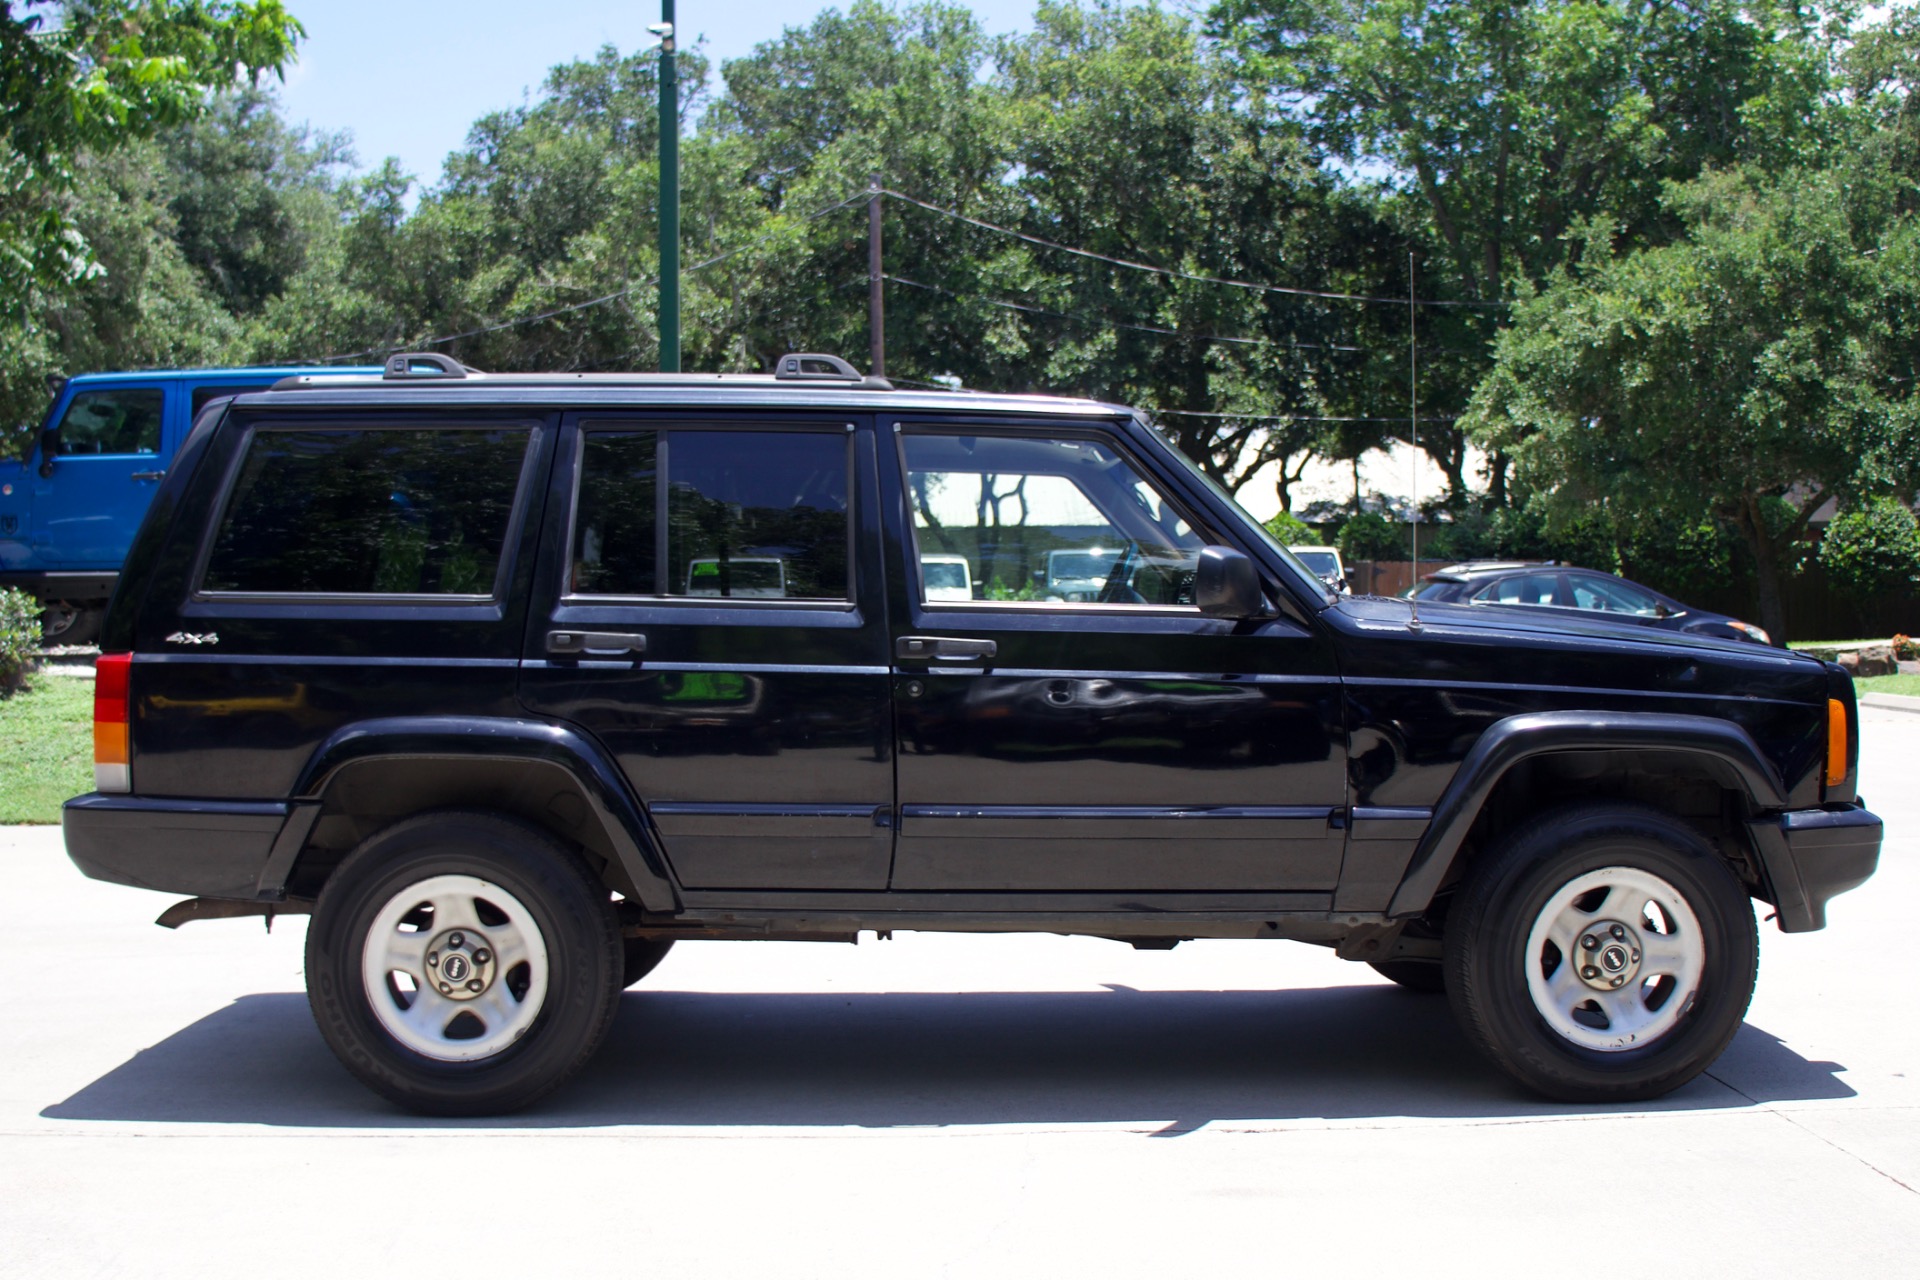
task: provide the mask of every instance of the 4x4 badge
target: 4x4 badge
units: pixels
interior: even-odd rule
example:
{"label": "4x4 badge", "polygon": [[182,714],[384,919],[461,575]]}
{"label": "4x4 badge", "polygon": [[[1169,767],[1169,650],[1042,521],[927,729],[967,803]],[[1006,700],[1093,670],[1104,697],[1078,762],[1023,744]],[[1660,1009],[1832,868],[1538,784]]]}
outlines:
{"label": "4x4 badge", "polygon": [[211,633],[198,634],[181,631],[170,634],[165,638],[166,642],[171,644],[204,645],[216,645],[220,642],[217,633]]}

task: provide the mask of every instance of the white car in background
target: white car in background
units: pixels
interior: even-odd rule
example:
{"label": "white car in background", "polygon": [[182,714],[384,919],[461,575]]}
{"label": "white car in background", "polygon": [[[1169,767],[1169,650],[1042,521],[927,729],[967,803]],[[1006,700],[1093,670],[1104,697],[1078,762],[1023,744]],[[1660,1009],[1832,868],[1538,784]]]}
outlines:
{"label": "white car in background", "polygon": [[969,562],[965,556],[954,554],[925,554],[921,556],[922,576],[925,598],[929,601],[970,601],[974,599],[973,588]]}
{"label": "white car in background", "polygon": [[1337,548],[1320,545],[1303,545],[1299,546],[1290,546],[1286,549],[1335,590],[1342,593],[1351,593],[1351,586],[1347,578],[1345,568]]}

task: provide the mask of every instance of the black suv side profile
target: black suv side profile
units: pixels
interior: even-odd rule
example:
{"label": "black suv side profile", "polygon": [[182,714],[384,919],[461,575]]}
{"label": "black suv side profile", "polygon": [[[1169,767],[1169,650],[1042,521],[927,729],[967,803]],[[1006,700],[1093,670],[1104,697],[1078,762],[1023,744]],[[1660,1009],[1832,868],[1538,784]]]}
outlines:
{"label": "black suv side profile", "polygon": [[619,999],[679,938],[851,940],[859,930],[1048,931],[1164,947],[1191,938],[1289,939],[1325,945],[1419,991],[1446,992],[1468,1037],[1497,1065],[1539,1093],[1577,1102],[1651,1098],[1691,1080],[1725,1048],[1744,1016],[1757,974],[1756,898],[1791,932],[1823,928],[1827,901],[1873,873],[1883,828],[1856,796],[1858,725],[1851,682],[1836,666],[1758,645],[1474,608],[1334,595],[1132,410],[1077,400],[895,390],[828,357],[783,357],[780,375],[485,376],[440,357],[399,356],[382,378],[286,381],[207,406],[161,487],[108,608],[96,689],[96,787],[63,813],[69,856],[90,877],[187,895],[158,922],[309,912],[306,985],[320,1030],[351,1073],[391,1101],[425,1112],[480,1115],[525,1106],[566,1080],[599,1045]]}

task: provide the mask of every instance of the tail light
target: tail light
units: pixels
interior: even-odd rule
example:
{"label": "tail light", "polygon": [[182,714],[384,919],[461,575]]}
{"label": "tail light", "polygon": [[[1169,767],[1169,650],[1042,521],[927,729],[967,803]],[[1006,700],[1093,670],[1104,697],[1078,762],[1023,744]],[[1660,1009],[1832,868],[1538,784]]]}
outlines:
{"label": "tail light", "polygon": [[130,653],[102,654],[96,662],[94,717],[94,767],[95,789],[103,793],[130,793]]}

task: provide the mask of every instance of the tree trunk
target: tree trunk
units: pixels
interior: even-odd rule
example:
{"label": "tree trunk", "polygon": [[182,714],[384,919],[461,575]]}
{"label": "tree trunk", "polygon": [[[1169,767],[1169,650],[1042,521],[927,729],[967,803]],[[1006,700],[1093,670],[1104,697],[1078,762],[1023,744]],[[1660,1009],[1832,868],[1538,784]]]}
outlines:
{"label": "tree trunk", "polygon": [[1766,521],[1757,497],[1749,494],[1744,500],[1737,522],[1754,556],[1759,610],[1759,623],[1777,642],[1786,643],[1787,637],[1783,603],[1779,548],[1766,527]]}
{"label": "tree trunk", "polygon": [[1500,452],[1494,452],[1489,459],[1489,503],[1494,509],[1503,508],[1509,505],[1507,478],[1510,464],[1508,456]]}

